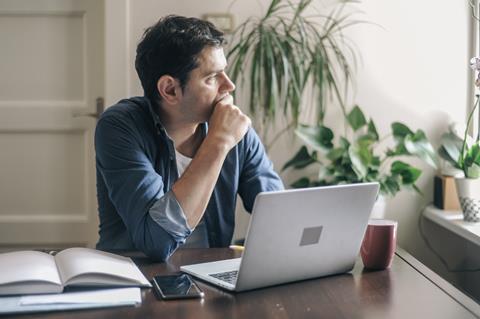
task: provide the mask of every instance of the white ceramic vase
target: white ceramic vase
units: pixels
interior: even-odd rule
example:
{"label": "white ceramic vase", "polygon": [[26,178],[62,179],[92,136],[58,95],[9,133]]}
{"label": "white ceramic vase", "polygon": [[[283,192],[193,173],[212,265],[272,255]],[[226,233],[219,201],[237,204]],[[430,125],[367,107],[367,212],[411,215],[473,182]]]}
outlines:
{"label": "white ceramic vase", "polygon": [[372,209],[371,216],[370,214],[370,219],[383,219],[385,218],[386,204],[385,196],[379,195],[376,200]]}
{"label": "white ceramic vase", "polygon": [[455,178],[457,192],[459,200],[464,216],[464,220],[470,222],[480,222],[480,179],[460,178]]}

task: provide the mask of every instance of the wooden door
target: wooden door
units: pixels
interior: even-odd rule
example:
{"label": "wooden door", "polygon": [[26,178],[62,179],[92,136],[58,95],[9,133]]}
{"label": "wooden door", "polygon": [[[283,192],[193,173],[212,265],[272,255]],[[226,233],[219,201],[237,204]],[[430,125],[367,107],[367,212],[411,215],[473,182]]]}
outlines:
{"label": "wooden door", "polygon": [[93,0],[0,0],[0,247],[18,248],[43,247],[93,246],[97,240],[98,223],[95,190],[93,135],[96,122],[95,117],[74,115],[95,113],[104,91],[104,1]]}

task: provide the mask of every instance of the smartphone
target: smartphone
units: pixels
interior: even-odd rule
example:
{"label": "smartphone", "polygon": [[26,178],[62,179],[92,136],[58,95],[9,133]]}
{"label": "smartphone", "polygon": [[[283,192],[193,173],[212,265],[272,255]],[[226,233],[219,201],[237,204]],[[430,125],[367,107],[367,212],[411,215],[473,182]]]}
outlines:
{"label": "smartphone", "polygon": [[198,286],[190,277],[188,274],[182,274],[161,276],[154,276],[152,281],[154,289],[158,297],[166,300],[171,299],[194,298],[204,298],[204,293]]}

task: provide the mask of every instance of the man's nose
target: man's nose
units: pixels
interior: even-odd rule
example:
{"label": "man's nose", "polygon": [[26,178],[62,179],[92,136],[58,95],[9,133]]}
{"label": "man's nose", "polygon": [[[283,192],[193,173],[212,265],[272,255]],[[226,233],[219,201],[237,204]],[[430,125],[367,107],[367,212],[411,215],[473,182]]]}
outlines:
{"label": "man's nose", "polygon": [[223,91],[230,92],[234,91],[236,87],[235,85],[228,76],[228,75],[224,73],[224,81],[223,88],[222,86]]}

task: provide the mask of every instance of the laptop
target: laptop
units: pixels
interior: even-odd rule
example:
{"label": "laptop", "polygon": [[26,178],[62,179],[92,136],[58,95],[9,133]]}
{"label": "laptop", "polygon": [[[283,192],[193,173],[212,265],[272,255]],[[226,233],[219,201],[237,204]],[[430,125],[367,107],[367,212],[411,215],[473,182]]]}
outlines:
{"label": "laptop", "polygon": [[353,268],[365,233],[371,211],[379,190],[379,183],[363,183],[357,184],[339,185],[259,193],[255,200],[246,238],[244,251],[241,258],[181,266],[180,270],[227,290],[238,292],[296,281],[348,272]]}

